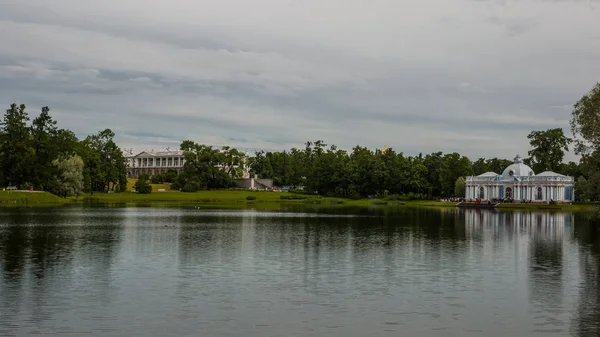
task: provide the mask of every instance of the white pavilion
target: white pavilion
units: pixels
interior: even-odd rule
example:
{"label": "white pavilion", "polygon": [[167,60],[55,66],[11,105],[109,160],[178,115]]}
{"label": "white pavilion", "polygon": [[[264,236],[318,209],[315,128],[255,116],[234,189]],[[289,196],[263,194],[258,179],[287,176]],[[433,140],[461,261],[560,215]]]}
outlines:
{"label": "white pavilion", "polygon": [[560,202],[570,202],[574,200],[574,178],[549,171],[542,172],[536,175],[530,167],[524,164],[520,156],[518,154],[514,159],[513,164],[509,165],[500,175],[494,172],[487,172],[477,176],[471,176],[466,178],[466,199],[478,199],[482,200],[505,199],[511,199],[516,201],[547,202],[551,201]]}

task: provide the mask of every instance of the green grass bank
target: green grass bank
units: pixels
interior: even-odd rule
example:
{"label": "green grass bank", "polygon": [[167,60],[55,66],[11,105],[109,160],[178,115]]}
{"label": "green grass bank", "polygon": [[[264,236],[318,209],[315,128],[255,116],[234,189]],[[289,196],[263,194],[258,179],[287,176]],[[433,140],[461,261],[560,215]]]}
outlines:
{"label": "green grass bank", "polygon": [[[164,192],[154,192],[150,194],[140,194],[128,192],[118,193],[96,193],[79,197],[61,198],[47,192],[5,191],[0,191],[0,207],[31,207],[58,206],[70,204],[90,205],[115,205],[120,206],[150,204],[169,206],[186,205],[237,209],[252,208],[275,209],[290,205],[317,207],[404,207],[454,208],[456,203],[433,201],[401,201],[377,199],[361,199],[357,200],[282,192],[274,192],[239,190],[217,190],[188,193],[168,190]],[[562,205],[532,204],[499,204],[496,209],[507,210],[546,210],[569,211],[593,211],[597,206],[584,204]]]}

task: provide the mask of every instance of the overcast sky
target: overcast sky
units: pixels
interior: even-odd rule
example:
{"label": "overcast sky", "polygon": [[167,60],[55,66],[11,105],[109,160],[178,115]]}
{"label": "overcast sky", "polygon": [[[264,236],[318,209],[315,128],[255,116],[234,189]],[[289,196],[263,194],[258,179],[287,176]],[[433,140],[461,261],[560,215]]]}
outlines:
{"label": "overcast sky", "polygon": [[227,144],[241,148],[279,149],[303,146],[304,141],[320,139],[347,149],[358,144],[378,149],[386,145],[409,155],[436,151],[459,152],[472,158],[500,156],[511,160],[517,152],[524,156],[529,148],[526,135],[532,130],[562,127],[568,132],[572,105],[600,79],[600,0],[186,0],[102,0],[3,0],[0,5],[0,104],[6,108],[13,102],[27,104],[32,115],[47,104],[61,127],[72,129],[80,137],[111,127],[121,148],[146,149],[177,148],[183,139],[216,145]]}

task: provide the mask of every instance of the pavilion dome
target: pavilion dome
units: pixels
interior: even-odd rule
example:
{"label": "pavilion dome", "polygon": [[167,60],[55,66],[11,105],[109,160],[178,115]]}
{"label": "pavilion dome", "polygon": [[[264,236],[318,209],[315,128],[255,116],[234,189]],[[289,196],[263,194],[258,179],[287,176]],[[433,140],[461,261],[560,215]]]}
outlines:
{"label": "pavilion dome", "polygon": [[523,163],[522,159],[518,154],[514,159],[512,164],[507,167],[502,173],[503,179],[508,180],[514,179],[514,177],[524,177],[536,175],[531,168]]}

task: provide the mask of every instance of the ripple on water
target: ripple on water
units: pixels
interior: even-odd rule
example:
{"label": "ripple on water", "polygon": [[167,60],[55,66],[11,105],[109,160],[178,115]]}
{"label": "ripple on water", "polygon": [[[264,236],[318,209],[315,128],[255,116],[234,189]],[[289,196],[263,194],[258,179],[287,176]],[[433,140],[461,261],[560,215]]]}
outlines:
{"label": "ripple on water", "polygon": [[[38,334],[124,336],[252,336],[375,336],[380,335],[441,336],[483,335],[496,336],[564,336],[567,330],[590,331],[598,327],[597,269],[598,257],[580,246],[573,236],[562,239],[541,231],[520,230],[515,222],[495,226],[497,213],[440,212],[436,210],[404,210],[389,216],[218,210],[129,208],[125,209],[70,209],[63,213],[32,213],[27,218],[14,211],[4,214],[0,235],[0,335],[13,336]],[[468,226],[466,221],[488,214],[489,223]],[[560,245],[546,244],[560,239]]]}

